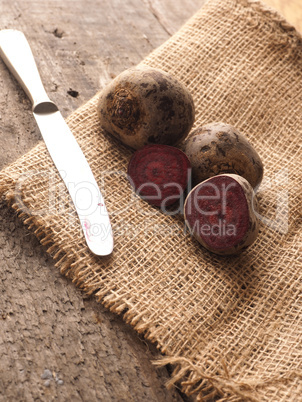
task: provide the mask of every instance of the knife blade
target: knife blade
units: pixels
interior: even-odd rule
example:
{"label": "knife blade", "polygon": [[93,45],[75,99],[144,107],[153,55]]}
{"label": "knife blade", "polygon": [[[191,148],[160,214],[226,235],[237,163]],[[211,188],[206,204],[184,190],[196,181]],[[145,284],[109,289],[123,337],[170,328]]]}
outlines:
{"label": "knife blade", "polygon": [[0,30],[0,55],[6,65],[22,87],[32,103],[33,115],[52,159],[58,171],[68,190],[78,216],[89,249],[95,254],[101,256],[109,255],[113,250],[113,238],[111,224],[104,200],[88,163],[80,147],[56,105],[49,98],[44,87],[28,41],[22,32],[14,29]]}

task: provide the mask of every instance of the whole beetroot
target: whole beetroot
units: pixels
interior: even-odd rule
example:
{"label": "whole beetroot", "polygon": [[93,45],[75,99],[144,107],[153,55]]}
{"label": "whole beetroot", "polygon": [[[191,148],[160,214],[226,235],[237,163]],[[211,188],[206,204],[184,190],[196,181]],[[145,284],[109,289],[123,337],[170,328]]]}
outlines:
{"label": "whole beetroot", "polygon": [[187,136],[193,124],[195,116],[195,110],[192,96],[185,86],[168,73],[157,69],[146,67],[137,67],[128,69],[119,75],[110,83],[104,89],[100,94],[97,109],[98,114],[102,128],[127,145],[135,149],[139,149],[148,144],[158,144],[175,145]]}
{"label": "whole beetroot", "polygon": [[239,175],[243,177],[250,183],[253,188],[258,187],[262,180],[263,174],[263,165],[259,155],[250,142],[234,127],[228,124],[220,122],[216,123],[212,123],[199,127],[192,131],[186,139],[184,150],[190,161],[192,166],[192,176],[195,185],[213,176],[225,173],[230,173]]}

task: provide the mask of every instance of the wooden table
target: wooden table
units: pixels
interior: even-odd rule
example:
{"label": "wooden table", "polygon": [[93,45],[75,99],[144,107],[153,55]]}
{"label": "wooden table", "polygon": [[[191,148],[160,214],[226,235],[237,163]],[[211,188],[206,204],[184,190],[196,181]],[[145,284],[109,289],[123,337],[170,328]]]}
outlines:
{"label": "wooden table", "polygon": [[[92,298],[88,298],[68,280],[61,276],[51,259],[35,238],[6,206],[2,204],[0,218],[0,245],[0,401],[58,400],[63,401],[181,401],[184,397],[176,390],[168,391],[164,385],[169,376],[167,369],[155,369],[150,360],[159,356],[155,347],[141,338],[117,316],[107,311]],[[57,104],[65,117],[90,98],[113,77],[125,69],[140,62],[143,57],[170,37],[202,4],[204,0],[186,0],[183,7],[183,0],[82,0],[78,1],[34,0],[1,0],[0,28],[16,28],[22,30],[29,40],[48,94]],[[30,102],[0,60],[0,128],[1,168],[32,148],[41,138],[30,111]]]}
{"label": "wooden table", "polygon": [[[189,400],[176,389],[168,391],[164,385],[169,376],[169,369],[155,369],[150,361],[158,356],[156,348],[141,338],[118,317],[107,311],[92,298],[88,298],[69,281],[60,275],[52,260],[34,237],[5,205],[1,203],[0,226],[0,295],[0,401],[30,401],[34,400],[85,401],[174,401]],[[99,89],[120,72],[137,63],[152,50],[169,38],[190,16],[202,6],[204,0],[67,0],[1,0],[0,28],[17,28],[25,33],[32,47],[47,92],[57,104],[65,117],[95,94]],[[41,138],[30,112],[30,102],[0,61],[0,167],[5,166],[32,148]],[[278,0],[267,0],[276,6]]]}

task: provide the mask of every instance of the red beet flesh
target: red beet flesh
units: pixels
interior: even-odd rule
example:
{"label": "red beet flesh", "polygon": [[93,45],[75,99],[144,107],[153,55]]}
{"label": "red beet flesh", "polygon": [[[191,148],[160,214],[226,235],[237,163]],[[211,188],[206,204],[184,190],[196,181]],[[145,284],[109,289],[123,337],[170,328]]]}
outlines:
{"label": "red beet flesh", "polygon": [[190,193],[186,201],[185,208],[185,215],[187,223],[193,234],[203,242],[205,246],[211,250],[221,251],[230,249],[244,242],[247,233],[250,227],[249,210],[246,197],[243,188],[237,181],[230,177],[221,175],[214,177],[196,186]]}
{"label": "red beet flesh", "polygon": [[187,186],[191,171],[191,165],[186,155],[178,149],[172,146],[155,144],[157,145],[148,145],[134,153],[128,165],[128,177],[131,184],[134,188],[137,194],[152,205],[162,207],[171,205],[179,200]]}

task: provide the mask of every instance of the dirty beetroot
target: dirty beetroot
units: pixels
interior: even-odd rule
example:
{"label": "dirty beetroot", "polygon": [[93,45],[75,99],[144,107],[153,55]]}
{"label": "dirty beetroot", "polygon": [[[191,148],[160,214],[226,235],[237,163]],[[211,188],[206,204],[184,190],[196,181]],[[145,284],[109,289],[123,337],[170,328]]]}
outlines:
{"label": "dirty beetroot", "polygon": [[197,184],[211,177],[225,173],[231,173],[239,175],[243,177],[255,188],[259,186],[263,177],[263,164],[259,155],[250,142],[234,127],[229,124],[221,122],[215,122],[197,128],[191,132],[185,141],[184,151],[191,162],[193,183]]}
{"label": "dirty beetroot", "polygon": [[178,149],[172,146],[159,145],[148,145],[134,153],[128,165],[128,176],[130,183],[137,194],[150,204],[155,206],[162,207],[170,206],[180,199],[188,184],[191,173],[191,165],[186,155]]}
{"label": "dirty beetroot", "polygon": [[251,244],[255,239],[258,232],[258,224],[254,213],[251,207],[252,199],[252,189],[249,184],[244,178],[240,178],[236,175],[218,175],[201,183],[195,187],[191,191],[186,200],[184,210],[185,220],[193,235],[204,247],[218,254],[231,254],[235,253]]}
{"label": "dirty beetroot", "polygon": [[97,107],[97,111],[101,127],[107,132],[128,146],[134,149],[140,149],[149,144],[162,144],[174,146],[187,136],[195,120],[195,108],[192,96],[187,88],[173,76],[164,71],[146,66],[130,68],[120,74],[101,91]]}

